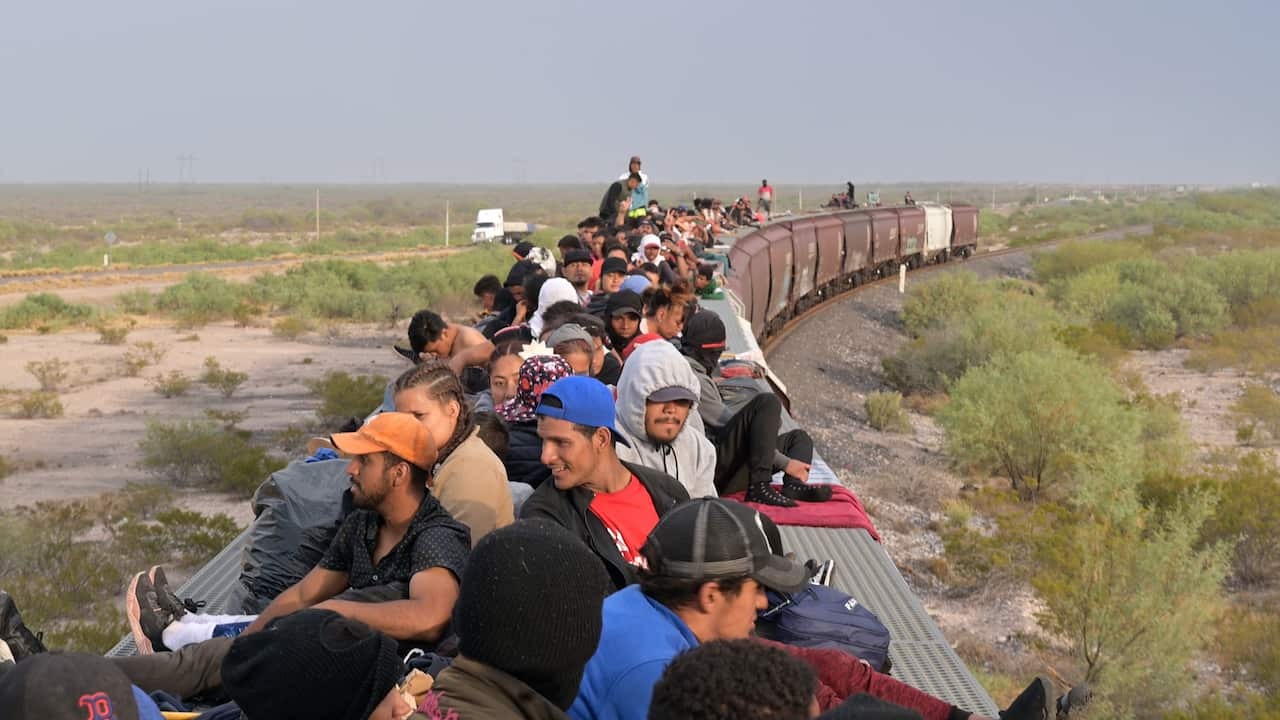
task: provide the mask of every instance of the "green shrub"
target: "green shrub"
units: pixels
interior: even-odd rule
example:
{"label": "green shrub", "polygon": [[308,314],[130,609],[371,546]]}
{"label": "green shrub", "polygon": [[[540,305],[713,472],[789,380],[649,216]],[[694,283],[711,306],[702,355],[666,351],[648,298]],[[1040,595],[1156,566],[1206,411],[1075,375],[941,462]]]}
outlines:
{"label": "green shrub", "polygon": [[161,374],[152,379],[151,386],[155,392],[165,398],[171,398],[186,395],[192,384],[192,380],[180,371],[174,370],[166,374]]}
{"label": "green shrub", "polygon": [[126,352],[122,358],[122,373],[128,377],[136,377],[147,367],[159,363],[167,352],[165,348],[158,346],[153,341],[142,341],[134,344],[133,348]]}
{"label": "green shrub", "polygon": [[277,337],[290,340],[295,340],[312,330],[311,322],[302,317],[290,315],[279,320],[272,326],[272,334]]}
{"label": "green shrub", "polygon": [[215,357],[209,355],[204,362],[204,372],[201,377],[201,381],[212,388],[217,390],[226,398],[230,398],[242,384],[248,380],[248,374],[223,368]]}
{"label": "green shrub", "polygon": [[153,311],[154,297],[150,291],[142,288],[135,288],[116,295],[116,304],[121,311],[134,315],[145,315]]}
{"label": "green shrub", "polygon": [[917,392],[935,393],[943,391],[970,368],[979,366],[998,353],[1015,353],[1027,350],[1056,347],[1061,318],[1045,300],[1018,292],[995,293],[990,300],[943,325],[929,329],[920,337],[905,344],[893,355],[883,359],[882,364],[888,381],[904,393]]}
{"label": "green shrub", "polygon": [[188,420],[171,423],[148,422],[145,438],[139,444],[142,455],[141,466],[157,477],[180,486],[194,485],[233,492],[248,496],[274,471],[284,466],[285,461],[270,454],[264,449],[249,442],[244,431],[226,429],[221,423],[211,419]]}
{"label": "green shrub", "polygon": [[261,315],[262,311],[259,307],[250,303],[242,301],[232,310],[232,317],[237,327],[243,328],[251,326],[257,316]]}
{"label": "green shrub", "polygon": [[1219,614],[1223,580],[1226,574],[1228,546],[1201,543],[1201,529],[1212,512],[1212,498],[1195,493],[1160,515],[1138,504],[1131,477],[1115,471],[1088,489],[1091,500],[1076,507],[1076,521],[1055,528],[1052,539],[1039,545],[1031,584],[1045,607],[1036,617],[1046,631],[1069,642],[1074,657],[1085,667],[1085,679],[1105,702],[1138,716],[1157,716],[1180,703],[1191,689],[1185,678],[1189,661],[1206,645]]}
{"label": "green shrub", "polygon": [[1051,251],[1035,254],[1032,265],[1036,276],[1041,282],[1049,284],[1081,274],[1093,268],[1126,259],[1140,257],[1147,253],[1138,243],[1126,241],[1093,241],[1074,241],[1061,243]]}
{"label": "green shrub", "polygon": [[901,406],[902,398],[901,394],[896,392],[875,392],[868,395],[864,403],[864,408],[870,425],[877,430],[891,432],[907,433],[911,431],[911,423],[906,413]]}
{"label": "green shrub", "polygon": [[61,326],[66,324],[88,322],[98,313],[89,305],[68,303],[58,295],[49,293],[35,293],[27,296],[21,301],[0,310],[0,329],[17,329]]}
{"label": "green shrub", "polygon": [[1265,385],[1254,384],[1247,386],[1241,396],[1231,407],[1232,411],[1242,422],[1247,423],[1253,428],[1250,434],[1251,439],[1257,439],[1257,430],[1261,429],[1273,440],[1280,439],[1280,395]]}
{"label": "green shrub", "polygon": [[163,290],[155,300],[155,307],[176,317],[183,325],[192,327],[231,317],[240,300],[241,290],[225,280],[210,274],[197,272],[188,274],[184,280]]}
{"label": "green shrub", "polygon": [[14,464],[4,456],[0,455],[0,480],[4,479],[14,471]]}
{"label": "green shrub", "polygon": [[935,280],[914,286],[903,303],[901,314],[906,331],[912,337],[918,337],[928,330],[951,321],[955,318],[990,300],[993,294],[991,286],[983,282],[972,272],[962,271],[945,274]]}
{"label": "green shrub", "polygon": [[56,393],[44,391],[33,391],[22,396],[19,401],[19,417],[31,419],[45,419],[62,417],[64,413],[64,408]]}
{"label": "green shrub", "polygon": [[1177,323],[1172,313],[1163,303],[1154,291],[1135,285],[1122,285],[1116,292],[1104,312],[1103,319],[1123,329],[1138,347],[1161,349],[1171,344],[1177,334]]}
{"label": "green shrub", "polygon": [[379,375],[361,375],[353,376],[341,371],[329,371],[320,379],[306,382],[309,389],[320,398],[321,403],[316,411],[317,417],[324,426],[329,427],[339,426],[354,416],[363,417],[381,404],[388,379]]}
{"label": "green shrub", "polygon": [[1185,363],[1190,368],[1207,371],[1229,368],[1238,368],[1249,372],[1261,374],[1280,371],[1280,326],[1265,326],[1239,329],[1229,329],[1215,335],[1211,341],[1193,345]]}
{"label": "green shrub", "polygon": [[[1273,606],[1253,609],[1241,608],[1229,614],[1220,634],[1220,645],[1227,662],[1227,667],[1243,670],[1247,680],[1273,699],[1280,696],[1280,614]],[[1274,716],[1280,719],[1280,711]],[[1260,717],[1250,714],[1246,717]]]}
{"label": "green shrub", "polygon": [[1243,456],[1232,466],[1214,468],[1212,473],[1200,478],[1199,485],[1213,490],[1219,496],[1219,505],[1205,526],[1205,539],[1210,542],[1221,541],[1234,546],[1233,571],[1237,580],[1246,585],[1261,585],[1280,579],[1280,469],[1269,456],[1254,451]]}
{"label": "green shrub", "polygon": [[45,633],[45,643],[57,649],[105,654],[129,628],[117,605],[122,578],[150,565],[163,564],[171,570],[198,566],[210,559],[240,532],[226,515],[208,516],[172,508],[172,495],[159,486],[130,486],[122,491],[91,500],[40,504],[0,515],[0,583],[18,602],[28,626]]}
{"label": "green shrub", "polygon": [[29,361],[25,366],[28,373],[32,375],[39,383],[41,390],[49,392],[55,392],[64,386],[69,376],[70,363],[58,358],[42,361]]}
{"label": "green shrub", "polygon": [[100,324],[96,328],[99,334],[99,340],[100,344],[111,345],[120,345],[124,343],[129,333],[136,325],[135,321],[130,320],[122,324],[116,325]]}
{"label": "green shrub", "polygon": [[1083,474],[1125,460],[1137,444],[1139,427],[1133,413],[1123,406],[1123,396],[1104,370],[1067,349],[1052,346],[1043,351],[999,355],[987,365],[970,369],[952,388],[950,402],[937,413],[951,456],[963,465],[1002,473],[1024,498],[1034,498],[1044,487],[1077,479]]}

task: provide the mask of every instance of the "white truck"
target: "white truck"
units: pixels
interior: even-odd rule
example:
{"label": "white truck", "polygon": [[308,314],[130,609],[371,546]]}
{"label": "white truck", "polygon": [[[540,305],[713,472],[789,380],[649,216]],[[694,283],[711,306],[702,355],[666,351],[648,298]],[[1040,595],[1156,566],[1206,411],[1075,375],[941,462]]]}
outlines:
{"label": "white truck", "polygon": [[479,209],[472,235],[472,243],[487,242],[502,242],[506,244],[514,244],[538,229],[537,224],[521,222],[504,222],[503,209],[499,208]]}

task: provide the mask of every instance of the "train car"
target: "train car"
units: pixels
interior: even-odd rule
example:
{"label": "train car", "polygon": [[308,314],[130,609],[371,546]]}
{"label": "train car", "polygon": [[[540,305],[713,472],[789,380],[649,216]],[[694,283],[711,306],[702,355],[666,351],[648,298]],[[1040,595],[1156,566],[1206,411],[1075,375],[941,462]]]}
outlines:
{"label": "train car", "polygon": [[926,225],[924,255],[925,262],[944,262],[948,260],[953,228],[952,211],[948,206],[936,203],[928,203],[922,202],[917,205],[925,212]]}
{"label": "train car", "polygon": [[905,264],[912,269],[922,266],[924,258],[923,254],[926,237],[926,212],[918,206],[904,206],[893,209],[898,215],[899,231],[899,263]]}
{"label": "train car", "polygon": [[793,279],[791,309],[793,315],[804,311],[817,302],[816,283],[818,252],[815,219],[805,218],[790,223],[793,258]]}
{"label": "train car", "polygon": [[794,286],[794,252],[790,236],[791,232],[788,224],[776,224],[764,227],[758,232],[768,244],[769,270],[770,275],[767,310],[765,316],[766,330],[770,335],[779,331],[792,314],[794,300],[792,293]]}
{"label": "train car", "polygon": [[979,234],[979,215],[977,207],[965,204],[954,203],[950,205],[952,214],[953,228],[950,255],[961,257],[970,257],[976,250]]}
{"label": "train car", "polygon": [[844,255],[842,267],[842,281],[849,286],[859,285],[874,274],[873,256],[872,227],[871,216],[866,212],[857,210],[838,214],[843,227],[844,245]]}
{"label": "train car", "polygon": [[818,255],[815,279],[815,283],[819,290],[819,294],[824,297],[834,292],[843,273],[844,251],[844,226],[839,218],[827,215],[817,217],[813,220],[816,238]]}
{"label": "train car", "polygon": [[737,240],[730,250],[730,263],[739,288],[736,293],[743,304],[754,335],[763,338],[766,328],[766,319],[769,302],[770,272],[770,258],[768,242],[760,231],[755,231]]}
{"label": "train car", "polygon": [[890,272],[895,272],[900,257],[899,240],[899,226],[898,213],[891,209],[871,209],[864,212],[870,217],[872,241],[870,260],[868,267],[869,274],[878,277]]}

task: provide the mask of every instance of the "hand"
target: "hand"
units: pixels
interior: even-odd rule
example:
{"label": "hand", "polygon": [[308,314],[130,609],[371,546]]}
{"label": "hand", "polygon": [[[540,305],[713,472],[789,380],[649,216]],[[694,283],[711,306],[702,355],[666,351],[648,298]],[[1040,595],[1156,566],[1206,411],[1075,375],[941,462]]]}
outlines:
{"label": "hand", "polygon": [[528,305],[523,299],[517,303],[517,307],[515,315],[513,319],[513,326],[521,324],[526,321],[528,314]]}
{"label": "hand", "polygon": [[625,213],[629,210],[631,206],[631,202],[630,198],[625,198],[619,202],[620,212]]}
{"label": "hand", "polygon": [[805,483],[808,483],[811,465],[791,458],[784,469],[784,473]]}

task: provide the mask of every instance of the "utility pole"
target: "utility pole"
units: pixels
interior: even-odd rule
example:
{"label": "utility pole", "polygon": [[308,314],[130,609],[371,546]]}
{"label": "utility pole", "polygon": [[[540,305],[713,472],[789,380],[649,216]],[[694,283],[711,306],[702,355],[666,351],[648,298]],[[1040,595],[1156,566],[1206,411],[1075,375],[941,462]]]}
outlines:
{"label": "utility pole", "polygon": [[446,200],[446,212],[444,233],[445,243],[445,248],[449,247],[450,233],[450,204],[448,200]]}
{"label": "utility pole", "polygon": [[315,238],[318,243],[320,237],[320,196],[319,189],[316,187],[315,194]]}

